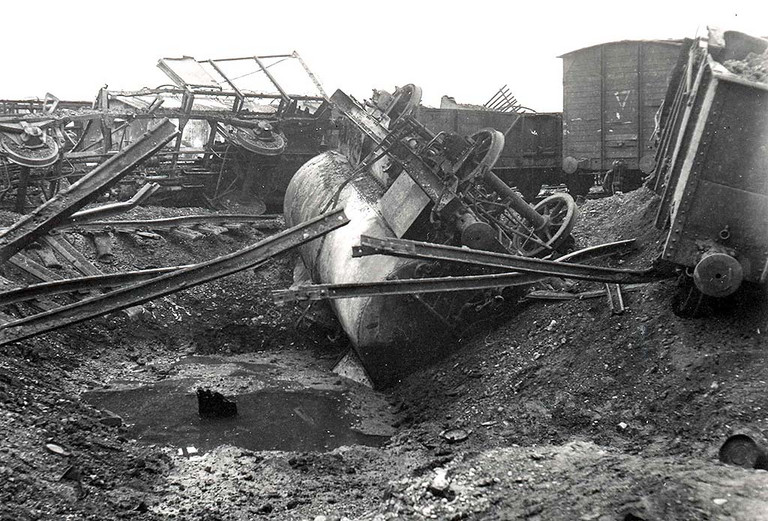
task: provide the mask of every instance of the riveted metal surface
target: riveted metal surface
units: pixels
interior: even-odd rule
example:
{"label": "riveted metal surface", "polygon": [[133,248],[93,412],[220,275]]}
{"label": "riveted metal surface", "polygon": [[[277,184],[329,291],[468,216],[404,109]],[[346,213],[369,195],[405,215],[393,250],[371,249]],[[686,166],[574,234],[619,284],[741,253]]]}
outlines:
{"label": "riveted metal surface", "polygon": [[756,86],[724,71],[718,63],[709,59],[702,67],[707,69],[698,88],[705,93],[697,95],[686,127],[680,133],[691,136],[687,140],[679,136],[680,154],[670,176],[670,185],[666,187],[660,215],[666,212],[670,218],[670,229],[663,253],[664,258],[678,264],[693,267],[714,246],[731,250],[743,269],[744,280],[756,282],[764,281],[768,273],[768,110],[768,88]]}

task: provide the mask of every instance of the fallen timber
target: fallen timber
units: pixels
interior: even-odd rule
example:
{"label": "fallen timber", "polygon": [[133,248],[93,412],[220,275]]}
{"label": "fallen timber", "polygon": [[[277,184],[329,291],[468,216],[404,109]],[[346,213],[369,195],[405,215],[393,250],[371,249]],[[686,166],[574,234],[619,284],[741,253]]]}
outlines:
{"label": "fallen timber", "polygon": [[0,236],[0,265],[42,236],[68,220],[72,215],[85,206],[106,189],[110,187],[137,165],[150,157],[178,135],[176,127],[167,118],[145,134],[133,144],[127,147],[119,154],[110,158],[74,184],[68,190],[59,193],[27,215],[23,217]]}
{"label": "fallen timber", "polygon": [[326,234],[347,224],[349,220],[342,209],[337,209],[267,238],[239,251],[157,277],[95,297],[35,315],[0,325],[0,345],[28,338],[63,327],[127,308],[217,279],[253,267],[274,256]]}
{"label": "fallen timber", "polygon": [[248,223],[259,229],[276,229],[282,226],[279,215],[273,214],[262,215],[234,214],[232,215],[198,215],[142,220],[125,220],[80,222],[68,224],[58,227],[57,230],[63,230],[98,231],[108,229],[119,231],[131,231],[139,229],[149,229],[162,230],[185,226],[202,225],[220,225],[240,223]]}
{"label": "fallen timber", "polygon": [[[382,295],[406,295],[422,293],[456,292],[493,289],[529,285],[551,278],[548,274],[508,272],[494,274],[453,277],[439,277],[391,280],[353,284],[319,284],[300,286],[294,289],[278,290],[272,292],[275,303],[332,299],[338,299]],[[632,247],[634,243],[633,239],[587,248],[570,253],[550,262],[554,264],[561,264],[578,260],[584,261],[618,253]],[[646,281],[658,280],[660,276]]]}

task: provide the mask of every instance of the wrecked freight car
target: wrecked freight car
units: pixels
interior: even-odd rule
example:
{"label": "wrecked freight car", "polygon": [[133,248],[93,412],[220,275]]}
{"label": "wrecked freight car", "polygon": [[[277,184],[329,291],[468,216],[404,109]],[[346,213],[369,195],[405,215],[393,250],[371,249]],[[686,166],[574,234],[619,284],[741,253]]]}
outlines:
{"label": "wrecked freight car", "polygon": [[[657,159],[657,190],[663,192],[656,225],[669,227],[659,261],[643,270],[621,270],[580,265],[564,266],[560,261],[534,259],[547,256],[554,260],[568,245],[577,210],[570,195],[557,194],[532,207],[492,172],[504,144],[504,135],[488,128],[466,139],[448,132],[433,134],[410,115],[421,96],[417,87],[407,86],[392,95],[378,91],[363,107],[339,90],[331,99],[343,116],[341,152],[328,152],[310,161],[297,172],[287,191],[284,212],[288,223],[300,223],[337,204],[346,206],[351,224],[301,248],[303,261],[317,284],[277,293],[277,300],[333,299],[332,305],[362,364],[374,381],[385,383],[438,356],[469,308],[483,309],[494,294],[470,291],[516,285],[515,274],[474,275],[455,266],[460,263],[611,283],[645,282],[673,275],[675,266],[686,284],[672,308],[680,314],[696,313],[704,297],[723,297],[733,294],[744,281],[764,283],[768,272],[766,252],[768,194],[765,173],[765,84],[735,75],[718,63],[717,56],[729,56],[731,61],[765,52],[764,40],[756,38],[747,51],[709,52],[706,41],[698,40],[683,51],[667,103],[669,109]],[[619,287],[606,289],[612,309],[624,308]]]}
{"label": "wrecked freight car", "polygon": [[114,91],[102,87],[93,103],[61,101],[49,94],[40,102],[6,100],[0,103],[0,167],[5,174],[5,185],[0,193],[4,197],[15,196],[14,209],[20,213],[43,202],[140,138],[153,125],[165,117],[171,119],[180,131],[179,136],[132,175],[122,180],[112,195],[122,200],[129,198],[149,184],[157,184],[153,197],[155,202],[166,200],[179,204],[219,207],[222,201],[233,198],[262,206],[280,204],[288,181],[297,168],[308,159],[327,148],[330,117],[323,88],[297,52],[290,54],[207,60],[197,60],[190,57],[161,59],[157,65],[173,83],[155,88],[136,91]]}
{"label": "wrecked freight car", "polygon": [[[442,264],[392,256],[355,258],[351,252],[364,235],[383,240],[404,238],[532,257],[549,255],[567,246],[578,213],[574,201],[568,194],[557,194],[532,207],[491,171],[504,146],[503,133],[487,128],[468,138],[444,131],[435,135],[411,116],[420,101],[421,90],[410,84],[391,94],[379,90],[363,107],[340,90],[330,98],[342,116],[340,150],[326,152],[301,167],[289,184],[286,194],[284,213],[288,225],[297,225],[335,206],[343,206],[351,221],[346,227],[301,248],[303,262],[316,281],[341,284],[457,275],[463,272]],[[370,295],[332,301],[337,315],[370,377],[378,384],[391,383],[393,379],[437,356],[478,293],[470,292],[423,295]],[[480,300],[473,307],[483,307]]]}
{"label": "wrecked freight car", "polygon": [[764,284],[768,276],[768,152],[768,83],[759,80],[764,72],[767,40],[732,31],[721,32],[711,30],[709,37],[689,41],[683,50],[665,99],[660,146],[655,157],[654,188],[662,197],[655,223],[657,227],[669,230],[661,255],[663,259],[685,268],[674,309],[684,315],[697,315],[707,297],[726,297],[736,292],[743,282]]}

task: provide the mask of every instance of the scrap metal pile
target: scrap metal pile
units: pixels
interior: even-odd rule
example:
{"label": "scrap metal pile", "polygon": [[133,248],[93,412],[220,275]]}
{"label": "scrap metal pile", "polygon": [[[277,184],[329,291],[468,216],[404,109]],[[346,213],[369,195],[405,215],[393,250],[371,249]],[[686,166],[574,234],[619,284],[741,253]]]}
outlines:
{"label": "scrap metal pile", "polygon": [[175,139],[129,176],[122,179],[111,195],[122,200],[129,198],[143,187],[154,186],[153,201],[175,198],[202,206],[219,207],[222,200],[238,195],[270,204],[279,204],[288,181],[298,166],[327,147],[330,114],[323,89],[297,52],[291,54],[208,60],[197,60],[190,57],[160,59],[158,66],[174,84],[136,91],[112,91],[102,87],[93,103],[62,101],[49,94],[42,101],[2,100],[0,106],[0,201],[15,194],[13,209],[20,213],[45,201],[104,161],[134,143],[152,126],[164,118],[173,120],[179,131]]}

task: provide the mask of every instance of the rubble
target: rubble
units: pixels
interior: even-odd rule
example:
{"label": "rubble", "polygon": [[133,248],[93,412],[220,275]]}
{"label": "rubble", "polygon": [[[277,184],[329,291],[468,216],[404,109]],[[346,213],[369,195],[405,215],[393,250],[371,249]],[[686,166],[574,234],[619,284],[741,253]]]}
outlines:
{"label": "rubble", "polygon": [[[693,265],[655,262],[671,243],[669,230],[652,226],[675,209],[664,192],[675,188],[674,177],[659,175],[638,191],[578,202],[561,192],[531,205],[491,172],[499,137],[491,130],[468,137],[430,132],[407,115],[419,93],[412,84],[392,95],[380,91],[366,104],[334,93],[343,152],[327,152],[307,165],[320,187],[304,186],[305,202],[285,206],[286,219],[264,214],[263,200],[245,208],[224,198],[244,178],[194,170],[221,151],[213,138],[189,164],[182,135],[171,147],[147,158],[140,191],[123,201],[84,208],[112,179],[72,200],[79,184],[55,192],[27,217],[0,211],[3,236],[0,307],[0,519],[284,519],[347,520],[508,518],[589,520],[760,519],[768,508],[766,449],[768,297],[763,286],[746,283],[720,300],[701,299],[712,315],[688,319],[669,312],[677,283]],[[280,88],[263,56],[249,59],[273,87],[281,119],[254,112],[253,95],[243,92],[221,62],[186,58],[160,61],[177,86],[139,93],[100,92],[95,109],[54,104],[49,113],[70,121],[79,113],[89,122],[68,157],[83,167],[91,155],[112,156],[92,171],[107,170],[132,149],[115,142],[134,135],[132,124],[183,110],[181,129],[196,132],[195,120],[210,118],[188,93],[228,100],[214,118],[232,145],[264,157],[283,157],[293,144],[285,125],[294,115],[305,123],[331,117],[325,94],[304,99]],[[409,306],[378,307],[345,338],[329,310],[317,312],[324,320],[308,320],[309,308],[273,305],[273,294],[322,299],[332,297],[339,321],[375,306],[367,297],[395,296]],[[206,208],[155,207],[145,195],[186,191],[195,174],[218,179]],[[710,251],[738,260],[739,223],[734,221],[697,246],[696,264]],[[16,208],[25,212],[30,199],[21,185],[45,181],[48,172],[18,172]],[[327,275],[339,259],[365,266],[352,282]],[[302,284],[293,248],[302,245],[307,274],[328,276],[325,284]],[[376,343],[359,341],[382,324],[391,309],[402,312]],[[516,110],[504,87],[490,101],[490,108]],[[395,376],[383,392],[366,385],[380,377],[379,368]],[[7,130],[40,147],[36,129]],[[364,228],[375,219],[391,228],[383,237]],[[99,402],[96,398],[133,401],[123,410]],[[413,361],[428,349],[436,349],[427,366]],[[137,417],[162,433],[154,442]],[[176,95],[182,106],[162,108]],[[109,114],[126,120],[110,128]]]}
{"label": "rubble", "polygon": [[742,60],[727,60],[722,64],[731,72],[745,78],[745,79],[764,83],[768,83],[768,50],[760,54],[751,52]]}

